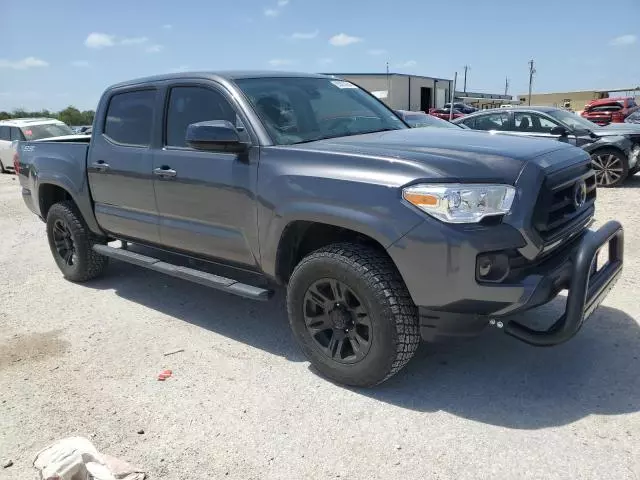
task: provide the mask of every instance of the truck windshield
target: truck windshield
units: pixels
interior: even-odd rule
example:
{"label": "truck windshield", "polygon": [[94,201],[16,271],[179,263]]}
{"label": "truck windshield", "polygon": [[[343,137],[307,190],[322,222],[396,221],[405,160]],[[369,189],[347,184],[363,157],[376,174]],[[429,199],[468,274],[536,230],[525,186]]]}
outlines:
{"label": "truck windshield", "polygon": [[237,84],[249,100],[261,119],[276,145],[287,145],[331,138],[408,128],[394,113],[378,100],[352,83],[337,79],[296,77],[278,78],[265,77],[235,80]]}
{"label": "truck windshield", "polygon": [[65,124],[61,123],[53,123],[49,124],[31,125],[20,128],[26,140],[38,140],[53,137],[72,135],[74,134],[73,130]]}

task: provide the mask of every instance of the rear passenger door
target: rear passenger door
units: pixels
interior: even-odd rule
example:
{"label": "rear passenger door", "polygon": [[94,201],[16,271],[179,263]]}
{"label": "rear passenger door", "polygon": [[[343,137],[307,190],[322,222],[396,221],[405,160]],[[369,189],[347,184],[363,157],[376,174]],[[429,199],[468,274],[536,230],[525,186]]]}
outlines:
{"label": "rear passenger door", "polygon": [[162,113],[158,111],[158,90],[147,88],[116,91],[102,108],[102,112],[106,107],[106,116],[97,120],[97,133],[93,136],[87,165],[90,188],[95,205],[96,218],[103,229],[117,236],[159,244],[158,214],[154,192],[152,167],[153,157],[150,146],[155,119]]}
{"label": "rear passenger door", "polygon": [[198,122],[213,120],[228,120],[237,127],[241,140],[251,144],[250,136],[233,101],[223,89],[211,84],[182,84],[171,86],[167,92],[166,110],[162,148],[156,150],[154,155],[155,189],[160,217],[160,232],[163,245],[200,256],[218,258],[234,264],[253,267],[257,265],[257,206],[255,197],[259,148],[255,147],[243,154],[203,151],[192,149],[186,145],[185,136],[188,125]]}

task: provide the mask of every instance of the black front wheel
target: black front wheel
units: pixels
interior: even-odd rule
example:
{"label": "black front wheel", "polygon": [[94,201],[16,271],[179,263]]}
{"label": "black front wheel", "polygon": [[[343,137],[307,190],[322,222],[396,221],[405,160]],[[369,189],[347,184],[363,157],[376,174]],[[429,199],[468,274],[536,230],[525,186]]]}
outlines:
{"label": "black front wheel", "polygon": [[50,248],[56,263],[66,279],[77,282],[87,281],[101,275],[107,266],[108,258],[93,251],[93,245],[97,243],[104,243],[94,236],[89,230],[73,202],[62,202],[53,205],[49,210],[47,216],[47,234]]}
{"label": "black front wheel", "polygon": [[619,185],[627,178],[629,171],[628,160],[622,151],[614,149],[607,148],[595,151],[591,154],[592,166],[595,172],[596,178],[596,183],[598,187],[614,187]]}
{"label": "black front wheel", "polygon": [[417,310],[400,275],[388,255],[371,247],[354,244],[335,244],[316,251],[306,257],[296,267],[288,284],[287,301],[290,324],[298,344],[317,371],[332,380],[347,385],[370,387],[387,380],[405,366],[417,350],[420,340]]}

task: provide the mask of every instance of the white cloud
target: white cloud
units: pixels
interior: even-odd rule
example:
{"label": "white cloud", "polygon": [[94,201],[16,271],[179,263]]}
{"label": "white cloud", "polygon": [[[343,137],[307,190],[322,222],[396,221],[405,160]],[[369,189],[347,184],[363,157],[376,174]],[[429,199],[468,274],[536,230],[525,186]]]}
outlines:
{"label": "white cloud", "polygon": [[395,66],[398,68],[408,68],[413,67],[417,65],[417,62],[414,60],[410,60],[406,61]]}
{"label": "white cloud", "polygon": [[282,7],[286,6],[289,2],[289,0],[278,0],[277,3],[278,7]]}
{"label": "white cloud", "polygon": [[279,11],[276,9],[270,8],[266,8],[264,11],[264,15],[268,17],[275,17],[279,15]]}
{"label": "white cloud", "polygon": [[132,37],[130,38],[124,38],[119,41],[119,44],[122,45],[126,46],[131,45],[139,45],[147,43],[150,39],[147,37]]}
{"label": "white cloud", "polygon": [[383,55],[387,53],[387,50],[383,49],[371,49],[366,52],[370,55],[377,56]]}
{"label": "white cloud", "polygon": [[177,67],[170,70],[173,72],[184,72],[189,70],[189,66],[187,65],[181,65]]}
{"label": "white cloud", "polygon": [[328,65],[334,62],[332,58],[324,57],[326,58],[319,58],[317,61],[318,64],[323,65]]}
{"label": "white cloud", "polygon": [[294,63],[292,60],[286,59],[272,59],[268,62],[270,66],[278,67],[290,65]]}
{"label": "white cloud", "polygon": [[161,27],[166,30],[170,30],[174,27],[170,24],[166,24]]}
{"label": "white cloud", "polygon": [[318,36],[319,32],[320,31],[316,30],[312,32],[296,32],[288,36],[287,38],[291,40],[305,40],[314,39]]}
{"label": "white cloud", "polygon": [[154,44],[147,47],[145,50],[148,53],[158,53],[163,50],[164,47],[163,46],[158,44]]}
{"label": "white cloud", "polygon": [[71,64],[72,66],[80,68],[85,68],[90,66],[89,62],[88,61],[80,60],[75,60],[77,61],[72,61]]}
{"label": "white cloud", "polygon": [[334,46],[341,47],[346,46],[363,41],[363,39],[358,37],[348,35],[344,33],[340,33],[330,38],[329,43]]}
{"label": "white cloud", "polygon": [[609,43],[612,46],[626,46],[631,45],[636,43],[638,39],[636,35],[631,34],[627,34],[625,35],[619,36],[611,40]]}
{"label": "white cloud", "polygon": [[44,67],[48,67],[49,63],[43,60],[39,59],[35,57],[28,57],[16,61],[12,61],[4,59],[0,59],[0,68],[9,68],[17,70],[23,70],[31,68]]}
{"label": "white cloud", "polygon": [[93,48],[98,49],[106,47],[110,47],[115,45],[115,36],[103,33],[94,32],[89,34],[85,41],[85,45],[89,48]]}

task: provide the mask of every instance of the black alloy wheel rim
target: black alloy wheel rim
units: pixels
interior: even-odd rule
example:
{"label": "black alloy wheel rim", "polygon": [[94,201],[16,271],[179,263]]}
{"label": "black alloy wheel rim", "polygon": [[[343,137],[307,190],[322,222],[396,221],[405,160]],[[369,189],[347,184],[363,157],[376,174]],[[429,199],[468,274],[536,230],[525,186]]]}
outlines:
{"label": "black alloy wheel rim", "polygon": [[328,278],[316,281],[307,290],[304,297],[303,309],[306,328],[316,348],[324,355],[334,361],[345,364],[352,364],[357,363],[364,359],[371,348],[373,331],[371,319],[369,313],[362,302],[350,287],[337,280]]}
{"label": "black alloy wheel rim", "polygon": [[56,251],[65,264],[69,266],[73,266],[76,252],[75,247],[71,232],[64,221],[58,219],[54,222],[53,229],[53,238]]}
{"label": "black alloy wheel rim", "polygon": [[612,154],[596,154],[592,156],[592,165],[596,175],[596,181],[598,185],[610,185],[619,181],[622,176],[624,171],[621,159]]}

